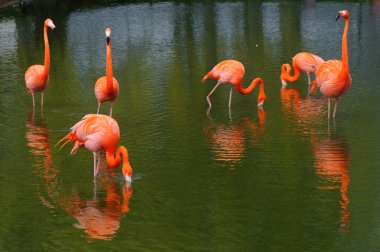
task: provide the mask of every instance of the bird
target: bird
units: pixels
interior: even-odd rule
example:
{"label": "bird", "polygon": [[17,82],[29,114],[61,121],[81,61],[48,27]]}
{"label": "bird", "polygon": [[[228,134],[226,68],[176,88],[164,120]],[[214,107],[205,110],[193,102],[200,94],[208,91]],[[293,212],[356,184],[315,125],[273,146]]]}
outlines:
{"label": "bird", "polygon": [[97,114],[99,114],[100,107],[102,103],[106,101],[110,101],[111,105],[110,110],[110,116],[112,116],[112,108],[114,102],[118,96],[119,92],[119,84],[117,80],[113,77],[112,62],[111,39],[111,31],[110,27],[105,29],[106,43],[106,76],[102,76],[96,81],[94,89],[95,93],[98,103],[98,107]]}
{"label": "bird", "polygon": [[106,160],[109,166],[113,168],[117,167],[120,163],[122,155],[123,159],[122,172],[127,183],[131,183],[132,168],[129,162],[128,150],[123,145],[116,149],[120,137],[120,133],[118,123],[111,117],[107,115],[92,114],[88,114],[83,117],[83,119],[71,127],[71,132],[57,142],[56,146],[65,141],[60,148],[64,147],[69,142],[75,142],[71,152],[73,155],[80,147],[85,147],[93,153],[94,161],[94,178],[97,175],[101,156],[101,151],[104,150],[106,155]]}
{"label": "bird", "polygon": [[242,63],[238,61],[234,60],[224,60],[216,65],[216,66],[201,79],[201,82],[204,83],[208,78],[212,78],[218,81],[216,85],[212,90],[206,97],[206,99],[209,105],[210,109],[212,105],[210,99],[210,98],[213,93],[220,84],[231,84],[229,102],[229,108],[231,107],[232,87],[234,86],[239,93],[245,95],[250,93],[259,83],[260,87],[258,98],[258,106],[262,107],[266,98],[264,90],[264,83],[263,79],[259,78],[255,78],[247,88],[242,88],[242,83],[245,73],[245,69]]}
{"label": "bird", "polygon": [[329,60],[325,62],[318,66],[315,73],[316,75],[316,83],[319,88],[321,92],[328,100],[328,118],[330,118],[330,99],[335,98],[336,100],[333,114],[333,118],[335,118],[338,101],[338,98],[346,93],[350,87],[352,80],[349,71],[348,49],[347,46],[347,34],[349,25],[349,21],[350,15],[348,10],[343,10],[338,12],[336,19],[337,20],[341,17],[345,19],[345,25],[342,37],[342,60]]}
{"label": "bird", "polygon": [[310,74],[315,72],[316,68],[325,61],[320,57],[314,54],[306,52],[299,52],[301,53],[297,53],[293,58],[293,62],[294,74],[292,77],[290,72],[292,68],[289,64],[283,64],[281,68],[281,74],[280,78],[282,83],[282,88],[286,87],[287,83],[287,81],[292,82],[297,81],[300,75],[300,71],[303,71],[307,73],[308,78],[309,90],[309,95],[310,93],[310,89],[311,85]]}
{"label": "bird", "polygon": [[55,25],[54,25],[52,20],[48,18],[44,22],[44,34],[45,52],[44,65],[33,65],[29,67],[25,73],[25,77],[26,89],[27,94],[31,93],[33,101],[33,108],[35,107],[34,92],[41,92],[41,108],[43,108],[43,102],[44,92],[47,86],[49,80],[50,62],[50,54],[49,43],[48,39],[47,28],[55,29]]}

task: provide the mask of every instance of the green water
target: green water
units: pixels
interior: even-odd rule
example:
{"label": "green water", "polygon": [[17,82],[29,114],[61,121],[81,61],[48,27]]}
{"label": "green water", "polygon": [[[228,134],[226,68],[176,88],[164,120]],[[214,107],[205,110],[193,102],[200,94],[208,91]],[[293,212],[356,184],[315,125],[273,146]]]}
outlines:
{"label": "green water", "polygon": [[[380,250],[379,227],[380,195],[379,117],[380,21],[380,5],[379,1],[342,3],[336,2],[191,2],[125,3],[114,1],[108,5],[99,0],[96,4],[35,4],[22,10],[10,8],[0,11],[0,192],[0,251],[376,251]],[[132,187],[126,188],[120,169],[112,170],[103,162],[97,180],[93,180],[93,155],[84,149],[73,155],[69,154],[70,146],[60,150],[54,146],[84,114],[96,113],[97,105],[93,89],[96,79],[105,74],[105,47],[104,28],[112,27],[113,71],[120,84],[120,94],[114,105],[113,114],[119,124],[121,133],[120,143],[128,148],[134,173]],[[346,95],[340,99],[336,119],[328,124],[326,101],[320,93],[308,98],[305,74],[296,82],[281,90],[280,67],[299,51],[310,51],[326,59],[340,58],[343,20],[335,21],[336,12],[348,8],[351,14],[348,42],[352,86]],[[237,59],[246,67],[245,87],[255,76],[264,78],[267,97],[263,111],[257,108],[257,90],[246,96],[234,92],[232,97],[231,120],[228,109],[229,88],[221,85],[212,96],[213,106],[208,116],[206,96],[217,82],[209,79],[204,86],[199,80],[217,63],[225,59]],[[43,62],[43,22],[49,16],[57,29],[49,32],[51,55],[50,81],[46,91],[44,112],[39,108],[39,95],[35,96],[38,105],[33,113],[31,96],[25,93],[24,74],[28,66]],[[104,104],[100,112],[108,113],[110,104]]]}

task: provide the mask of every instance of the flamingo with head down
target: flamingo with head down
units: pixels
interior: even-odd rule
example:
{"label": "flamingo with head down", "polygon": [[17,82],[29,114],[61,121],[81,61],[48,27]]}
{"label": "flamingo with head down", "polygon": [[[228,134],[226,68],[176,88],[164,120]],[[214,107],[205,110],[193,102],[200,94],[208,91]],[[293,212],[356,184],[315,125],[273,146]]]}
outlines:
{"label": "flamingo with head down", "polygon": [[122,172],[127,183],[131,183],[132,167],[130,166],[128,152],[126,148],[123,145],[116,149],[120,137],[120,133],[118,124],[112,117],[105,115],[89,114],[84,116],[82,120],[75,124],[71,129],[72,131],[60,140],[56,145],[57,145],[63,141],[65,141],[61,147],[61,148],[69,142],[75,142],[70,154],[75,153],[80,147],[85,147],[93,153],[94,159],[94,177],[97,175],[99,167],[101,150],[104,150],[106,155],[106,160],[110,167],[117,167],[120,163],[122,155],[123,159]]}

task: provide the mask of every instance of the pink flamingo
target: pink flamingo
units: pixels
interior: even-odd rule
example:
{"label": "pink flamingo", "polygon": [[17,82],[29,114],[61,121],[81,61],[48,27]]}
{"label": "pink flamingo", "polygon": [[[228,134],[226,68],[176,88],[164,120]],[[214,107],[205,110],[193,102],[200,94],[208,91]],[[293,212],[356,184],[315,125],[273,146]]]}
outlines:
{"label": "pink flamingo", "polygon": [[287,86],[287,81],[292,82],[297,81],[300,75],[300,71],[303,71],[307,73],[308,78],[309,90],[309,95],[310,93],[310,84],[311,86],[310,74],[315,72],[316,68],[325,61],[320,57],[314,54],[306,52],[300,52],[302,53],[297,53],[293,58],[293,62],[294,74],[292,77],[290,72],[292,68],[289,64],[283,64],[281,69],[281,73],[280,80],[281,78],[283,88]]}
{"label": "pink flamingo", "polygon": [[336,100],[334,108],[333,117],[334,119],[336,113],[338,98],[346,93],[351,85],[352,79],[349,72],[348,52],[347,43],[347,33],[349,25],[349,10],[338,11],[337,20],[341,17],[345,19],[345,26],[344,31],[342,37],[342,60],[329,60],[321,64],[316,70],[316,81],[317,85],[320,89],[321,93],[328,98],[328,118],[330,118],[330,98],[335,98]]}
{"label": "pink flamingo", "polygon": [[204,76],[201,80],[203,84],[207,78],[212,78],[218,80],[218,82],[211,92],[207,95],[206,99],[211,109],[212,103],[211,105],[210,97],[212,94],[220,84],[231,84],[229,100],[229,107],[231,107],[232,87],[233,85],[239,93],[245,95],[251,92],[255,87],[258,83],[260,86],[258,101],[258,106],[263,106],[265,99],[266,101],[266,96],[264,90],[264,82],[261,78],[257,78],[253,80],[251,84],[246,88],[242,88],[242,83],[245,73],[245,69],[243,65],[239,61],[233,60],[225,60],[216,65],[213,69]]}
{"label": "pink flamingo", "polygon": [[93,153],[94,159],[94,177],[97,175],[101,156],[100,151],[105,149],[106,156],[106,160],[110,167],[117,167],[120,163],[121,159],[120,155],[123,155],[123,162],[122,171],[127,183],[131,183],[132,167],[130,166],[127,149],[123,146],[121,146],[116,150],[120,136],[119,127],[117,122],[112,117],[105,115],[87,114],[89,115],[84,116],[82,120],[75,124],[71,129],[72,131],[60,140],[56,145],[66,140],[62,145],[61,148],[69,142],[75,142],[70,154],[74,154],[80,147],[85,147]]}
{"label": "pink flamingo", "polygon": [[107,27],[105,31],[106,39],[106,76],[102,76],[96,81],[94,89],[95,89],[95,95],[98,101],[98,107],[97,114],[99,114],[100,107],[102,103],[106,101],[110,101],[111,105],[110,110],[110,116],[112,116],[112,108],[114,102],[118,96],[119,92],[119,85],[117,80],[113,77],[112,62],[111,39],[111,29]]}
{"label": "pink flamingo", "polygon": [[45,52],[44,65],[33,65],[28,68],[25,74],[26,92],[32,94],[33,104],[33,108],[35,107],[34,92],[41,92],[41,109],[43,106],[43,102],[44,92],[47,86],[49,80],[50,60],[50,53],[48,37],[47,32],[48,27],[52,29],[56,28],[51,19],[46,19],[44,23],[44,34]]}

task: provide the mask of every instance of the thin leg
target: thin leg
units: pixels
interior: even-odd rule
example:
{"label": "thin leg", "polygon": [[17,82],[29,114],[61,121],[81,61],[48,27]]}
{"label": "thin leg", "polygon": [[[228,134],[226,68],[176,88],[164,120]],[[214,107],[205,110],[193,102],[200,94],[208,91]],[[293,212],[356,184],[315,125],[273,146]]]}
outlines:
{"label": "thin leg", "polygon": [[97,170],[96,157],[97,153],[95,152],[93,152],[94,166],[94,177],[96,177],[96,168]]}
{"label": "thin leg", "polygon": [[336,111],[338,102],[338,98],[336,98],[335,106],[334,107],[333,118],[335,118]]}
{"label": "thin leg", "polygon": [[214,88],[212,90],[207,96],[206,99],[209,105],[209,107],[213,106],[211,104],[210,97],[215,90],[220,84],[219,81]]}
{"label": "thin leg", "polygon": [[111,118],[112,117],[112,113],[113,103],[111,101],[110,114]]}
{"label": "thin leg", "polygon": [[44,94],[42,91],[41,96],[41,108],[43,108]]}
{"label": "thin leg", "polygon": [[100,109],[101,103],[98,103],[97,115],[98,113],[99,115],[99,111]]}
{"label": "thin leg", "polygon": [[97,165],[96,172],[96,176],[98,173],[101,159],[101,152],[100,151],[96,154],[98,155]]}
{"label": "thin leg", "polygon": [[231,108],[231,104],[232,92],[232,87],[231,85],[230,92],[230,99],[228,103],[228,107]]}
{"label": "thin leg", "polygon": [[34,97],[34,93],[32,91],[31,95],[32,93],[33,106],[34,109],[35,107],[35,102]]}
{"label": "thin leg", "polygon": [[311,93],[311,86],[310,73],[307,73],[308,79],[308,95],[312,94]]}
{"label": "thin leg", "polygon": [[330,98],[328,98],[328,119],[330,119]]}

